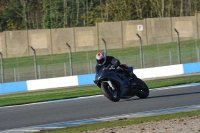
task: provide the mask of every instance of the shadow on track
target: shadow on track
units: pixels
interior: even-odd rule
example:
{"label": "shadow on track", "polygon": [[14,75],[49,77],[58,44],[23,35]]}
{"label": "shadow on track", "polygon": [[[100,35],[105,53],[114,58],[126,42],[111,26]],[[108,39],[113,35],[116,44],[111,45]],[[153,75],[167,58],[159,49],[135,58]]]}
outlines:
{"label": "shadow on track", "polygon": [[[196,94],[200,94],[200,91],[195,92],[186,93],[174,94],[163,95],[155,96],[149,96],[148,98],[144,98],[147,99],[158,98],[171,97],[178,96],[191,95]],[[144,99],[136,98],[133,98],[129,99],[125,99],[121,101],[127,101],[138,100],[142,100]]]}

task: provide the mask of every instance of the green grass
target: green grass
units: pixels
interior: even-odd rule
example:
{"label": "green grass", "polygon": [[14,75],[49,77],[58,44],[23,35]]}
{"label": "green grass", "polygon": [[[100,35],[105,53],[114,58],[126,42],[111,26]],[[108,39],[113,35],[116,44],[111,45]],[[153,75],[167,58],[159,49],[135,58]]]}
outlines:
{"label": "green grass", "polygon": [[177,119],[186,117],[199,116],[200,116],[200,110],[195,111],[185,112],[179,113],[169,114],[146,117],[136,118],[126,119],[128,118],[118,120],[105,122],[92,124],[88,124],[74,127],[62,128],[63,129],[48,130],[40,131],[40,133],[75,133],[79,132],[86,131],[96,130],[104,128],[112,128],[118,126],[125,126],[130,125],[143,123],[148,122],[154,122],[162,120],[168,120],[177,118]]}
{"label": "green grass", "polygon": [[[174,43],[156,44],[148,45],[143,47],[144,63],[144,67],[147,68],[160,66],[164,66],[178,64],[177,43],[173,42]],[[69,53],[62,53],[64,54],[37,55],[37,61],[39,77],[42,78],[51,78],[56,77],[69,76],[71,71],[70,67],[69,58]],[[17,81],[30,80],[35,79],[35,75],[34,58],[33,56],[28,56],[26,57],[4,58],[4,82],[10,82]],[[72,52],[72,64],[73,74],[76,75],[86,74],[95,72],[95,68],[96,63],[95,58],[97,51],[84,51],[80,52]],[[107,49],[107,54],[115,57],[119,59],[122,64],[126,64],[130,66],[134,66],[135,70],[141,68],[140,49],[138,45],[134,47],[115,49]],[[200,61],[200,57],[197,47],[200,47],[197,40],[196,42],[192,41],[185,41],[181,43],[181,63],[188,63]]]}
{"label": "green grass", "polygon": [[[177,42],[171,42],[173,43],[155,44],[143,46],[143,52],[145,56],[146,60],[157,60],[159,53],[162,57],[163,53],[166,57],[162,58],[162,60],[169,60],[169,51],[173,52],[172,53],[173,58],[175,63],[177,63]],[[59,54],[41,55],[37,55],[37,64],[40,65],[44,65],[60,63],[69,62],[69,54],[67,53],[62,53],[64,54]],[[25,57],[5,58],[4,61],[4,68],[10,68],[25,67],[34,66],[34,57],[32,56],[27,56]],[[124,48],[118,49],[107,49],[107,54],[110,55],[114,56],[118,58],[122,59],[125,57],[136,57],[140,55],[140,50],[139,46],[135,46],[135,47]],[[95,56],[97,52],[97,50],[93,51],[88,51],[76,52],[72,53],[73,63],[75,62],[82,61],[91,60],[95,60]],[[191,40],[187,41],[182,41],[181,44],[181,49],[182,51],[194,49],[195,50],[196,47],[200,47],[200,44],[198,44],[199,41],[194,42],[194,40]],[[183,59],[188,57],[188,55],[181,54]]]}
{"label": "green grass", "polygon": [[1,95],[0,100],[0,106],[16,105],[23,104],[38,102],[53,100],[57,100],[62,99],[79,97],[84,96],[96,95],[101,93],[99,89],[97,87],[93,86],[88,86],[86,87],[66,88],[55,89],[53,90],[38,91],[21,93],[4,95]]}
{"label": "green grass", "polygon": [[[30,103],[46,101],[53,100],[65,99],[79,97],[95,95],[102,94],[101,90],[96,86],[94,85],[90,85],[92,86],[81,86],[77,87],[61,88],[54,89],[44,90],[22,93],[18,93],[2,95],[0,97],[0,106],[17,105]],[[197,75],[190,75],[175,77],[160,79],[151,80],[145,81],[148,86],[150,89],[155,88],[169,86],[178,85],[182,84],[191,83],[200,82],[200,74],[195,74]]]}

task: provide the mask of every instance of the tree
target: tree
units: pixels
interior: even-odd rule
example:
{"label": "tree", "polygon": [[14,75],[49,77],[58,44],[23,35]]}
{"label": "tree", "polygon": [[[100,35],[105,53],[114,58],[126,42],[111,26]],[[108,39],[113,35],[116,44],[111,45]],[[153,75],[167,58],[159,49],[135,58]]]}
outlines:
{"label": "tree", "polygon": [[141,19],[151,17],[170,17],[187,16],[194,15],[198,11],[200,11],[200,0],[0,0],[0,31],[7,30],[34,29],[44,28],[42,29],[51,28],[73,27],[80,26],[90,26],[94,25],[98,22],[102,22],[103,21],[107,22],[120,21]]}

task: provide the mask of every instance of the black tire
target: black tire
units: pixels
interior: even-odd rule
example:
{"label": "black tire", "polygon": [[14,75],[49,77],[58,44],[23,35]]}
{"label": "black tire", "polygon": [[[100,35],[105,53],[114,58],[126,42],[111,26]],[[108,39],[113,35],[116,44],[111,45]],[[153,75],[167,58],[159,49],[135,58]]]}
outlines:
{"label": "black tire", "polygon": [[143,99],[148,97],[149,95],[149,89],[145,82],[138,78],[137,86],[138,86],[136,94],[137,97],[138,95],[138,97]]}
{"label": "black tire", "polygon": [[101,85],[101,89],[104,95],[110,100],[114,102],[118,102],[120,100],[120,96],[121,94],[119,89],[117,88],[115,88],[115,91],[117,91],[117,97],[114,97],[112,92],[110,91],[112,90],[110,86],[109,86],[107,82],[102,82]]}

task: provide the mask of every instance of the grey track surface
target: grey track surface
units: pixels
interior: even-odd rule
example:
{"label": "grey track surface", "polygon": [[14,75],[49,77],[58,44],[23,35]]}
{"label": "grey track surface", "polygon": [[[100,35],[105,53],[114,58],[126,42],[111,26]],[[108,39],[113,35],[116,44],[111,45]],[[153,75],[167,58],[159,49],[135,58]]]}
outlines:
{"label": "grey track surface", "polygon": [[187,87],[171,89],[167,89],[155,91],[150,91],[150,96],[146,99],[140,99],[136,97],[130,98],[132,99],[121,100],[115,103],[110,101],[106,98],[102,96],[92,98],[88,98],[77,100],[64,101],[56,102],[50,102],[38,104],[33,104],[20,106],[6,107],[0,107],[0,131],[16,128],[28,127],[33,126],[53,123],[70,121],[86,119],[118,115],[124,114],[141,112],[155,110],[185,106],[196,105],[200,104],[200,99],[199,101],[200,93],[200,86],[190,86],[192,87]]}

